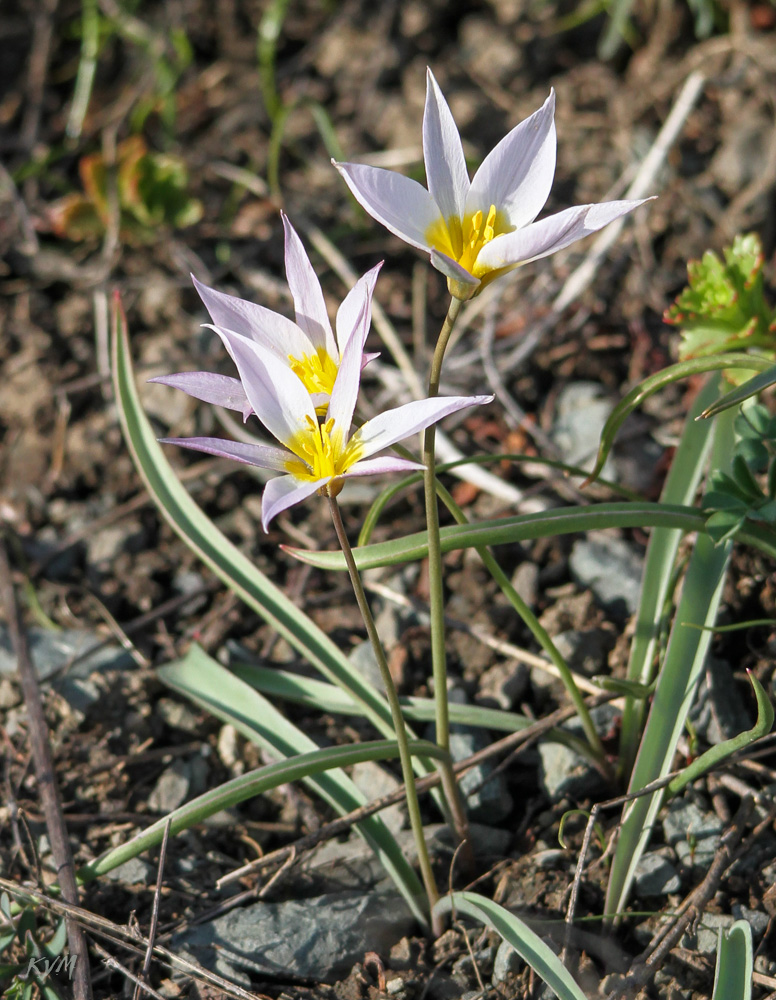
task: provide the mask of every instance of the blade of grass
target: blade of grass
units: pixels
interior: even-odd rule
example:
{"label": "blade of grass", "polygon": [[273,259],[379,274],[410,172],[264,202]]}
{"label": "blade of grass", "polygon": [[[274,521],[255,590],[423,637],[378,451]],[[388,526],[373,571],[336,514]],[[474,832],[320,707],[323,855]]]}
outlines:
{"label": "blade of grass", "polygon": [[[106,851],[77,872],[80,882],[86,882],[103,875],[162,842],[168,821],[172,836],[204,821],[211,816],[286,783],[307,779],[322,772],[366,761],[390,760],[399,757],[396,741],[382,740],[347,746],[319,748],[248,772],[204,793],[158,820],[128,841]],[[433,757],[439,756],[438,747],[427,741],[410,741],[411,752]]]}
{"label": "blade of grass", "polygon": [[[184,658],[160,668],[158,674],[163,682],[221,719],[231,724],[248,739],[273,753],[287,758],[319,749],[308,736],[286,719],[269,701],[206,654],[200,647],[193,646]],[[379,816],[374,815],[358,826],[359,832],[373,850],[394,881],[418,920],[425,924],[424,891],[414,871],[405,858],[395,839]],[[366,799],[344,772],[333,770],[303,779],[342,815],[366,803]]]}
{"label": "blade of grass", "polygon": [[[685,576],[681,599],[677,607],[665,657],[658,678],[655,694],[634,767],[628,791],[634,792],[663,777],[669,772],[702,669],[711,638],[710,632],[691,625],[712,626],[715,620],[726,575],[731,543],[715,546],[707,535],[698,535]],[[663,791],[637,798],[625,808],[612,863],[607,891],[605,912],[612,915],[624,909],[638,862],[649,840],[653,823],[665,797]],[[712,453],[712,468],[727,470],[734,452],[733,411],[727,411],[716,420]]]}
{"label": "blade of grass", "polygon": [[[628,682],[648,687],[654,679],[656,652],[664,606],[668,596],[682,531],[670,528],[657,528],[652,531],[645,558],[639,604],[627,671]],[[686,419],[681,439],[674,455],[661,495],[661,503],[690,505],[695,497],[709,454],[713,425],[697,422],[695,418],[718,392],[719,378],[710,378],[696,398]],[[617,772],[624,785],[631,772],[643,729],[647,705],[643,699],[628,697],[624,705]]]}
{"label": "blade of grass", "polygon": [[747,381],[737,388],[723,396],[713,404],[709,406],[700,414],[700,418],[707,419],[731,407],[736,406],[753,396],[776,383],[776,366],[769,368]]}
{"label": "blade of grass", "polygon": [[751,926],[744,919],[735,921],[726,932],[720,927],[718,949],[712,1000],[751,1000],[753,972],[753,950]]}
{"label": "blade of grass", "polygon": [[526,924],[510,911],[482,895],[472,892],[455,892],[441,898],[435,907],[435,911],[442,913],[464,914],[491,928],[510,945],[550,988],[560,1000],[588,1000],[553,950]]}
{"label": "blade of grass", "polygon": [[[706,515],[696,508],[674,504],[640,502],[636,503],[602,503],[583,508],[565,507],[536,513],[472,523],[464,526],[452,525],[441,529],[442,552],[446,553],[464,548],[513,543],[533,539],[606,528],[660,527],[675,528],[685,533],[696,532],[705,533]],[[424,559],[426,552],[426,532],[419,532],[400,538],[353,549],[359,571]],[[321,569],[344,571],[346,567],[341,552],[300,549],[292,546],[283,546],[284,550],[301,561]],[[737,540],[753,546],[771,557],[776,557],[776,533],[762,526],[748,522],[736,535]]]}

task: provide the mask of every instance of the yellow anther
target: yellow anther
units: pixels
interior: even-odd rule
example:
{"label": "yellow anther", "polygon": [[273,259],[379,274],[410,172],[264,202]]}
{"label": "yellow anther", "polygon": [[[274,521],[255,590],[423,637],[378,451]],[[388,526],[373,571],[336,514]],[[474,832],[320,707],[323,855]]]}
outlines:
{"label": "yellow anther", "polygon": [[337,373],[337,365],[324,348],[320,348],[314,355],[303,355],[300,359],[289,355],[290,368],[300,379],[309,393],[324,393],[330,396]]}
{"label": "yellow anther", "polygon": [[509,230],[503,219],[499,220],[499,214],[495,205],[491,203],[486,216],[481,209],[464,218],[452,217],[444,221],[440,219],[430,227],[426,234],[429,245],[455,260],[468,271],[478,277],[483,277],[477,266],[477,258],[481,249],[498,235]]}

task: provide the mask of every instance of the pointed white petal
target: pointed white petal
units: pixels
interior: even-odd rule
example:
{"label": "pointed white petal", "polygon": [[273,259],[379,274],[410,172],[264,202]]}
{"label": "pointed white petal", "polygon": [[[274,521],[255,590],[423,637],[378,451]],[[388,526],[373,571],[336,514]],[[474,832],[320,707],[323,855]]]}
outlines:
{"label": "pointed white petal", "polygon": [[240,412],[245,421],[253,411],[240,380],[215,373],[203,372],[184,372],[151,378],[149,382],[162,384],[183,391],[196,398],[206,402]]}
{"label": "pointed white petal", "polygon": [[269,524],[279,513],[304,500],[314,493],[323,485],[328,482],[330,477],[308,482],[289,475],[272,479],[266,484],[262,498],[262,529],[267,532]]}
{"label": "pointed white petal", "polygon": [[472,274],[446,254],[440,251],[433,249],[430,255],[430,259],[433,266],[447,277],[454,281],[462,283],[466,285],[476,286],[480,284],[480,279],[476,278]]}
{"label": "pointed white petal", "polygon": [[192,274],[192,280],[216,327],[232,331],[262,344],[281,357],[286,358],[290,355],[297,357],[311,353],[312,346],[308,337],[295,323],[276,312],[251,302],[212,289],[200,282]]}
{"label": "pointed white petal", "polygon": [[494,397],[489,395],[466,397],[437,397],[414,401],[384,412],[365,423],[352,437],[352,441],[357,441],[362,447],[361,457],[365,458],[422,430],[451,413],[466,407],[490,403]]}
{"label": "pointed white petal", "polygon": [[392,456],[385,456],[372,459],[367,459],[356,463],[347,470],[340,478],[345,478],[378,474],[423,470],[424,464]]}
{"label": "pointed white petal", "polygon": [[228,330],[216,328],[235,362],[248,399],[256,415],[273,436],[287,446],[299,431],[307,428],[306,417],[316,421],[314,405],[309,393],[298,377],[285,362],[253,341]]}
{"label": "pointed white petal", "polygon": [[347,183],[356,199],[369,214],[401,239],[420,249],[430,250],[426,235],[430,227],[441,222],[441,213],[433,198],[423,186],[411,179],[392,171],[355,163],[337,163],[332,161]]}
{"label": "pointed white petal", "polygon": [[287,281],[293,297],[297,324],[309,337],[315,349],[325,348],[331,357],[335,359],[335,344],[320,284],[301,240],[285,214],[281,213],[285,234],[285,264]]}
{"label": "pointed white petal", "polygon": [[368,334],[371,321],[371,302],[377,278],[384,262],[380,262],[361,277],[348,293],[342,302],[336,316],[336,330],[340,356],[342,355],[352,335],[357,332],[360,337],[362,348]]}
{"label": "pointed white petal", "polygon": [[462,218],[469,186],[469,179],[461,139],[448,105],[429,67],[427,71],[427,86],[423,128],[423,143],[428,189],[446,220],[452,217]]}
{"label": "pointed white petal", "polygon": [[364,353],[362,356],[362,370],[372,361],[380,357],[380,352],[373,352],[371,353]]}
{"label": "pointed white petal", "polygon": [[556,156],[556,135],[554,121],[555,94],[552,90],[543,107],[511,130],[486,157],[473,178],[466,203],[466,214],[481,210],[486,216],[491,204],[506,215],[510,225],[520,228],[533,221],[544,205],[549,195],[554,175]]}
{"label": "pointed white petal", "polygon": [[159,438],[160,443],[174,445],[237,461],[246,464],[275,471],[285,471],[288,461],[292,456],[285,450],[268,446],[250,444],[223,439],[204,437],[193,438]]}
{"label": "pointed white petal", "polygon": [[359,335],[353,335],[346,347],[340,363],[332,390],[326,418],[333,420],[332,441],[337,434],[341,435],[339,446],[343,448],[349,437],[350,428],[359,390],[362,367],[362,346]]}
{"label": "pointed white petal", "polygon": [[532,224],[523,229],[494,239],[481,250],[476,265],[491,270],[513,267],[547,256],[598,230],[631,211],[650,199],[630,201],[617,201],[571,208]]}

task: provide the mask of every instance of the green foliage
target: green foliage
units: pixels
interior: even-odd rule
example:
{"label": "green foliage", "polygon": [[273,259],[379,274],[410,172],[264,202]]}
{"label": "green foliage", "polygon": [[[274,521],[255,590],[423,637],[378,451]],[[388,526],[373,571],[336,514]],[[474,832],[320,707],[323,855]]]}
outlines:
{"label": "green foliage", "polygon": [[63,955],[67,939],[64,917],[60,919],[52,935],[45,940],[42,939],[33,908],[26,905],[16,916],[12,915],[10,900],[5,892],[0,897],[0,993],[9,1000],[30,1000],[33,996],[41,995],[48,1000],[60,1000],[60,996],[49,976],[50,971],[57,971],[66,960]]}
{"label": "green foliage", "polygon": [[[754,348],[772,360],[776,359],[776,315],[764,297],[762,270],[763,254],[759,237],[755,233],[735,236],[732,246],[723,250],[723,258],[708,250],[699,261],[691,261],[688,265],[689,284],[663,316],[666,322],[681,327],[680,359],[686,359]],[[730,381],[736,380],[728,373]]]}
{"label": "green foliage", "polygon": [[734,426],[737,437],[736,450],[729,473],[717,470],[710,475],[709,488],[704,497],[704,507],[712,512],[706,523],[707,531],[716,543],[726,541],[737,533],[747,520],[759,522],[773,527],[776,523],[776,420],[762,404],[750,405],[736,417]]}
{"label": "green foliage", "polygon": [[99,238],[105,233],[111,222],[112,201],[111,192],[115,184],[115,199],[119,212],[119,236],[125,243],[142,244],[158,239],[158,227],[181,228],[194,224],[202,217],[202,204],[188,195],[188,171],[182,160],[170,155],[150,152],[141,136],[132,136],[117,146],[115,171],[110,168],[101,153],[90,154],[80,159],[79,170],[84,192],[67,195],[49,208],[49,221],[56,235],[75,241]]}

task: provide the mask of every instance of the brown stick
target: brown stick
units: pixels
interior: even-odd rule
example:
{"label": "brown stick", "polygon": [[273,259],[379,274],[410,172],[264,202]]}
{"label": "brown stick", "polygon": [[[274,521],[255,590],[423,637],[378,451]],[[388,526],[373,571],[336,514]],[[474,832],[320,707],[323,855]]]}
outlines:
{"label": "brown stick", "polygon": [[[42,806],[58,880],[64,898],[68,903],[78,906],[79,899],[71,850],[63,817],[61,799],[55,775],[46,722],[42,706],[39,686],[34,671],[12,580],[4,539],[0,536],[0,589],[6,611],[12,645],[17,657],[20,680],[29,720],[29,731],[31,748]],[[74,993],[76,1000],[91,1000],[92,994],[87,943],[79,925],[72,917],[66,916],[66,923],[70,953],[75,958]]]}

